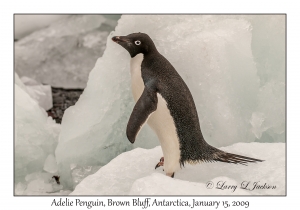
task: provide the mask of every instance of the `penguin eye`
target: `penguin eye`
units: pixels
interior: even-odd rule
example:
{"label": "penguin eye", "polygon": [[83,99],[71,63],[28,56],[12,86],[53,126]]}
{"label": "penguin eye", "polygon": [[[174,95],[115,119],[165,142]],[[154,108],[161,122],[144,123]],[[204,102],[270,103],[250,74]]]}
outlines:
{"label": "penguin eye", "polygon": [[136,45],[140,45],[141,43],[141,41],[137,40],[135,42]]}

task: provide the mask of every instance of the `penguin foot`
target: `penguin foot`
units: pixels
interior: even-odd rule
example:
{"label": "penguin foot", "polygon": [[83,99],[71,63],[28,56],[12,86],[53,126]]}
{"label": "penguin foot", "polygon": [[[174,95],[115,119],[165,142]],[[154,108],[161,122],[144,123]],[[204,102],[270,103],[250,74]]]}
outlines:
{"label": "penguin foot", "polygon": [[160,160],[160,161],[155,167],[156,170],[157,168],[164,165],[164,158],[163,156]]}

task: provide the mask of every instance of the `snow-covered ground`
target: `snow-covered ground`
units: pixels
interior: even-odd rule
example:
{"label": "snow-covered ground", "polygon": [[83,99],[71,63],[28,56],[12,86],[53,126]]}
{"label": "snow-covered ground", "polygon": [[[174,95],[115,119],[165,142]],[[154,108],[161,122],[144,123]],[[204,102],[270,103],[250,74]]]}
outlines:
{"label": "snow-covered ground", "polygon": [[179,171],[175,173],[175,178],[170,178],[165,175],[162,167],[155,170],[154,168],[162,155],[161,147],[159,146],[152,149],[146,149],[138,148],[128,152],[122,153],[94,174],[87,177],[75,188],[71,195],[285,195],[285,143],[236,143],[235,145],[219,148],[225,151],[262,159],[264,162],[248,164],[248,166],[222,163],[218,162],[214,163],[206,163],[194,165],[187,165]]}

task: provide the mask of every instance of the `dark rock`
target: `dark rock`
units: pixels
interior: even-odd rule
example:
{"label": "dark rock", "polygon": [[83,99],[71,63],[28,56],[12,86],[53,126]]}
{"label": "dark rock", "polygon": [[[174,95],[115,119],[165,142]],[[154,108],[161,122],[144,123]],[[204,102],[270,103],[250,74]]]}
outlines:
{"label": "dark rock", "polygon": [[61,123],[64,112],[68,107],[75,105],[83,91],[83,89],[70,89],[56,88],[52,87],[53,105],[53,107],[49,110],[47,112],[49,117],[50,115],[56,122],[57,123]]}

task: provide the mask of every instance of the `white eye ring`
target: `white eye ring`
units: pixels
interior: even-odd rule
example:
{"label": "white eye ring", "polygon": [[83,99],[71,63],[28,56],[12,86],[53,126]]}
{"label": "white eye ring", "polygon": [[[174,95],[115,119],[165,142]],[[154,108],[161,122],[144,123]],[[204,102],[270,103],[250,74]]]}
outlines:
{"label": "white eye ring", "polygon": [[137,40],[135,42],[136,45],[140,45],[141,43],[141,41]]}

